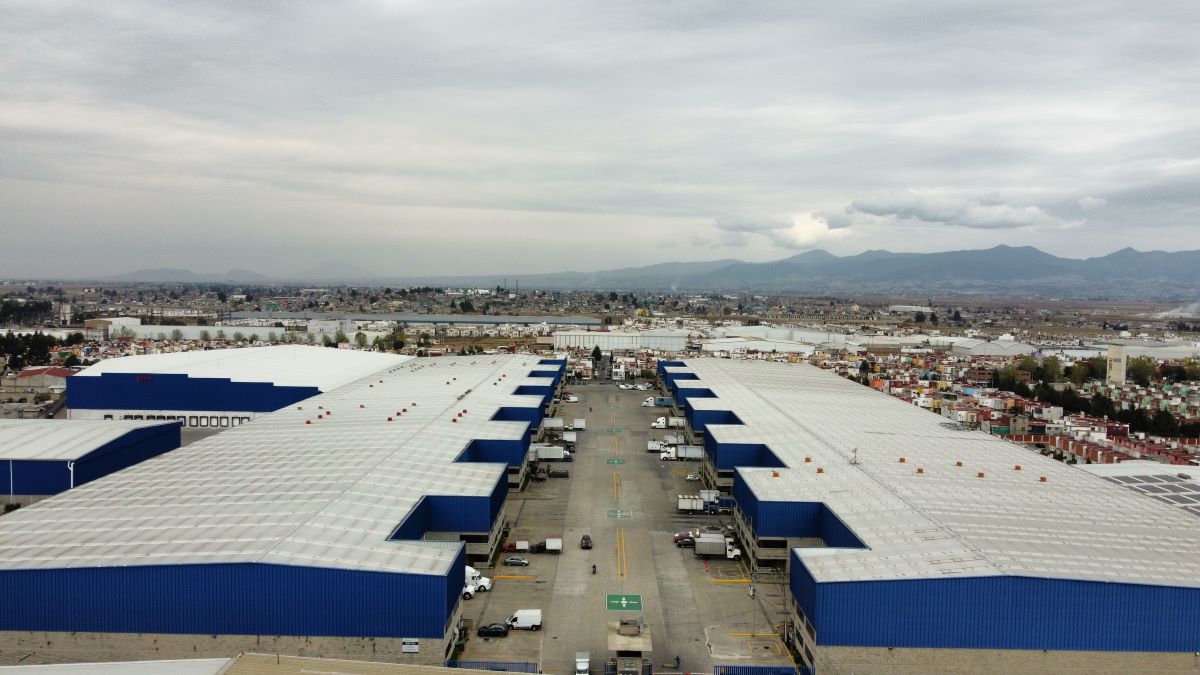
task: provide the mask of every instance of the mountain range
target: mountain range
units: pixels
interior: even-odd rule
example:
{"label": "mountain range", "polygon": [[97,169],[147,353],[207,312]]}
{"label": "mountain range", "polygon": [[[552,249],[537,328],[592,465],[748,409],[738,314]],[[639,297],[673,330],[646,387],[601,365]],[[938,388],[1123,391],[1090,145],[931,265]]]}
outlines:
{"label": "mountain range", "polygon": [[346,266],[340,275],[334,266],[323,265],[321,277],[272,278],[246,270],[234,270],[224,274],[198,274],[185,270],[141,270],[108,280],[131,282],[235,282],[260,284],[311,281],[388,285],[493,286],[505,282],[527,288],[575,290],[666,290],[789,292],[804,294],[873,295],[1007,295],[1035,297],[1193,299],[1200,295],[1200,251],[1143,252],[1128,248],[1100,257],[1081,259],[1058,257],[1031,247],[998,246],[990,249],[919,253],[895,253],[877,249],[850,256],[837,256],[822,250],[813,250],[775,261],[755,263],[729,259],[700,262],[674,262],[593,272],[566,272],[530,275],[374,276]]}

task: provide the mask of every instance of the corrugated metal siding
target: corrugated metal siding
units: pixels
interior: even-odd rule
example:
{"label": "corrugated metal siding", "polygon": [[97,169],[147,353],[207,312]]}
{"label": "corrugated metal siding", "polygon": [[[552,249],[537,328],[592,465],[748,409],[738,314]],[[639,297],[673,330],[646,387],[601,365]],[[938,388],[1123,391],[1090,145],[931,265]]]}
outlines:
{"label": "corrugated metal siding", "polygon": [[[80,457],[74,464],[74,485],[78,486],[179,447],[181,425],[177,423],[163,424],[135,430]],[[0,462],[0,490],[17,495],[54,495],[69,489],[71,485],[71,473],[66,460],[14,460]]]}
{"label": "corrugated metal siding", "polygon": [[534,395],[542,397],[542,405],[547,406],[554,394],[554,387],[549,386],[522,385],[517,387],[513,393],[517,395]]}
{"label": "corrugated metal siding", "polygon": [[798,605],[811,623],[816,619],[817,589],[817,585],[814,579],[793,549],[790,553],[790,590]]}
{"label": "corrugated metal siding", "polygon": [[75,485],[78,486],[180,447],[182,422],[174,422],[135,430],[112,442],[107,444],[80,458],[75,465]]}
{"label": "corrugated metal siding", "polygon": [[519,466],[524,462],[529,449],[529,437],[527,433],[520,439],[478,439],[471,442],[456,461],[462,462],[485,463],[501,463],[511,466]]}
{"label": "corrugated metal siding", "polygon": [[[1015,577],[971,578],[817,584],[815,616],[810,613],[819,645],[894,647],[1200,652],[1200,589]],[[798,601],[810,601],[794,591]]]}
{"label": "corrugated metal siding", "polygon": [[182,374],[155,374],[105,373],[98,376],[74,377],[67,379],[68,408],[77,409],[107,409],[271,412],[320,393],[317,387],[277,386],[271,383],[249,382],[235,382],[222,378],[192,378]]}
{"label": "corrugated metal siding", "polygon": [[755,468],[785,468],[783,463],[765,444],[741,443],[728,443],[714,442],[714,464],[716,468],[722,470],[740,467]]}
{"label": "corrugated metal siding", "polygon": [[[420,498],[389,538],[395,540],[421,540],[427,532],[443,532],[476,533],[490,531],[499,507],[493,508],[495,496],[495,488],[492,494],[485,496],[427,495]],[[506,477],[502,475],[502,482],[507,486]],[[499,502],[503,503],[503,495]]]}
{"label": "corrugated metal siding", "polygon": [[218,564],[214,565],[143,566],[42,570],[9,570],[0,572],[0,589],[9,611],[0,613],[0,630],[89,632],[441,638],[462,586],[463,564],[455,564],[450,576],[401,574],[257,564]]}
{"label": "corrugated metal siding", "polygon": [[689,401],[685,403],[685,409],[691,428],[699,432],[705,432],[709,424],[720,425],[743,425],[742,421],[732,411],[710,410],[694,410]]}
{"label": "corrugated metal siding", "polygon": [[499,421],[522,421],[530,423],[531,428],[535,428],[539,425],[543,415],[543,408],[539,407],[516,407],[506,406],[498,409],[492,420]]}
{"label": "corrugated metal siding", "polygon": [[553,387],[557,387],[562,377],[563,372],[560,368],[559,370],[537,370],[529,372],[529,377],[540,378],[546,378],[551,379],[553,383]]}
{"label": "corrugated metal siding", "polygon": [[676,388],[674,395],[676,403],[682,406],[689,398],[718,398],[710,389],[690,388],[685,389],[681,388]]}

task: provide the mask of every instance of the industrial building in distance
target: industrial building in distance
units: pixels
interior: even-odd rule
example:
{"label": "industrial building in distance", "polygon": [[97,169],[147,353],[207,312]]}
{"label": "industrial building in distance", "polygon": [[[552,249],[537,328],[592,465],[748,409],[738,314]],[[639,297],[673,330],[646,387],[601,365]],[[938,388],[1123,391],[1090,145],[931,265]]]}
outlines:
{"label": "industrial building in distance", "polygon": [[[560,384],[565,362],[527,356],[469,357],[406,361],[391,357],[381,369],[343,371],[320,357],[340,350],[305,349],[316,361],[290,363],[288,353],[250,348],[241,352],[268,360],[220,364],[204,375],[224,378],[223,391],[264,392],[273,406],[300,391],[276,398],[274,389],[310,382],[309,394],[247,424],[206,438],[157,460],[140,464],[0,518],[0,591],[13,609],[0,618],[0,650],[53,649],[66,661],[223,656],[256,650],[442,665],[461,634],[460,618],[465,564],[495,555],[511,474],[522,471],[532,436]],[[159,386],[160,373],[175,374],[175,363],[156,370],[137,363],[91,379],[98,387],[85,390],[85,404],[104,401],[102,383],[111,382],[117,411],[150,410],[149,399],[131,392],[140,384],[189,402],[187,411],[220,409],[218,398],[200,405],[188,387],[196,368]],[[255,389],[264,372],[270,385]],[[333,376],[354,380],[336,387]],[[151,381],[137,381],[148,370]]]}
{"label": "industrial building in distance", "polygon": [[1200,521],[1174,505],[999,439],[960,429],[959,425],[809,365],[708,359],[660,362],[657,370],[705,451],[704,479],[735,498],[734,523],[752,569],[787,571],[792,615],[786,638],[805,666],[828,672],[962,672],[966,671],[1081,672],[1194,669],[1200,642]]}
{"label": "industrial building in distance", "polygon": [[134,356],[101,361],[67,379],[67,405],[71,419],[114,420],[175,420],[190,428],[227,428],[338,387],[384,369],[403,363],[413,357],[391,354],[296,345],[281,345],[243,349],[200,350]]}

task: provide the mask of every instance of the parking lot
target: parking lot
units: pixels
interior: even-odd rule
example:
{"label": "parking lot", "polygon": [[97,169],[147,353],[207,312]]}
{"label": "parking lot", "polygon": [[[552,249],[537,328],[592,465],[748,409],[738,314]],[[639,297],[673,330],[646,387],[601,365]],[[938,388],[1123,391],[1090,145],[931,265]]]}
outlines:
{"label": "parking lot", "polygon": [[[680,656],[680,672],[711,672],[714,664],[791,663],[777,635],[777,625],[786,614],[783,585],[755,578],[753,598],[750,572],[738,561],[697,558],[690,548],[676,548],[671,535],[681,530],[727,525],[728,516],[678,514],[675,496],[696,493],[702,485],[685,479],[698,468],[696,462],[663,462],[645,450],[647,441],[665,434],[648,426],[665,409],[641,407],[642,400],[655,392],[620,390],[610,383],[569,387],[581,400],[560,406],[559,417],[586,417],[588,429],[580,434],[574,462],[563,464],[571,476],[532,484],[522,493],[510,493],[507,514],[512,528],[508,540],[540,541],[559,534],[565,539],[563,555],[526,555],[529,567],[499,567],[480,570],[494,579],[494,589],[467,601],[465,615],[477,625],[504,621],[515,609],[540,608],[545,612],[542,631],[512,631],[507,638],[484,639],[472,636],[461,659],[539,662],[544,673],[572,673],[576,651],[589,651],[595,670],[608,658],[606,621],[644,616],[655,650],[648,656],[662,673]],[[581,535],[590,534],[595,545],[590,551],[579,548]],[[628,608],[640,598],[642,611],[619,609],[622,600]]]}

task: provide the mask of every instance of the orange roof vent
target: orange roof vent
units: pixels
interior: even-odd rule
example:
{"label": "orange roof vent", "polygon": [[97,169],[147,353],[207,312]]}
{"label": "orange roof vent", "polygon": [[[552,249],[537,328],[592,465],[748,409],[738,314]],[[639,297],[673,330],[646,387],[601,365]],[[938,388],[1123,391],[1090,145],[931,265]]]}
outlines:
{"label": "orange roof vent", "polygon": [[1014,466],[1014,470],[1016,471],[1020,471],[1022,470],[1022,466],[1018,464]]}
{"label": "orange roof vent", "polygon": [[899,459],[899,463],[904,464],[902,463],[906,463],[906,459],[904,456],[900,456]]}
{"label": "orange roof vent", "polygon": [[982,479],[983,478],[985,477],[985,472],[981,472],[983,471],[977,473],[977,477]]}
{"label": "orange roof vent", "polygon": [[955,463],[956,468],[957,467],[963,467],[964,465],[963,461],[959,460]]}
{"label": "orange roof vent", "polygon": [[807,456],[804,458],[804,462],[806,463],[810,463],[812,462],[812,458],[811,456]]}
{"label": "orange roof vent", "polygon": [[777,471],[772,471],[771,475],[772,475],[773,478],[777,478],[780,477],[780,473]]}
{"label": "orange roof vent", "polygon": [[1046,476],[1040,476],[1039,478],[1039,482],[1046,483],[1044,482],[1048,482],[1048,480]]}
{"label": "orange roof vent", "polygon": [[924,468],[922,467],[917,467],[916,472],[918,474],[924,474]]}
{"label": "orange roof vent", "polygon": [[821,474],[825,473],[823,467],[819,467],[816,469],[816,473]]}

